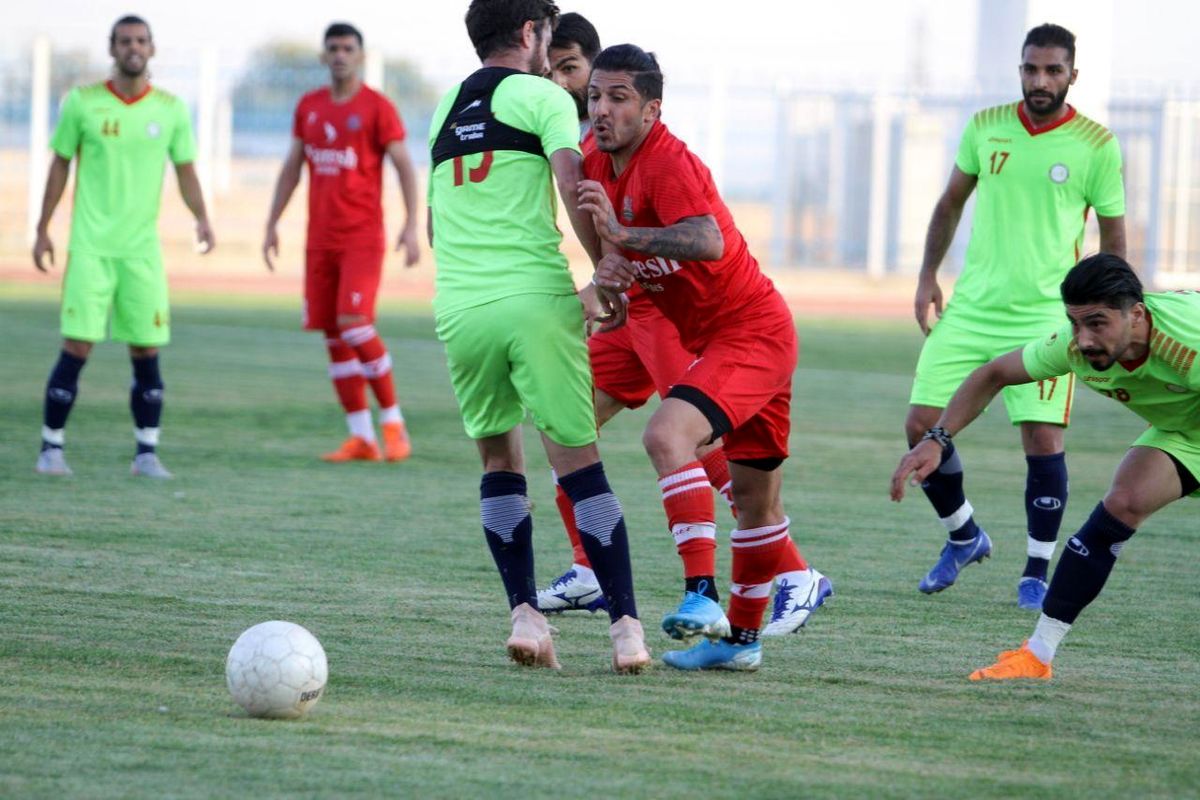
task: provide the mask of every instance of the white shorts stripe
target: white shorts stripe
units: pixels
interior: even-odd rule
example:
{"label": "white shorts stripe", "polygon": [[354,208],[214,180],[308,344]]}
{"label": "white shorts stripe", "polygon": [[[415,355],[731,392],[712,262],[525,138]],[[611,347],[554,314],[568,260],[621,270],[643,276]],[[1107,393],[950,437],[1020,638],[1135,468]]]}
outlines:
{"label": "white shorts stripe", "polygon": [[963,504],[959,509],[949,516],[939,519],[949,532],[957,530],[963,526],[973,514],[973,508],[967,500]]}
{"label": "white shorts stripe", "polygon": [[701,480],[708,486],[707,476],[703,469],[696,468],[681,472],[674,473],[659,479],[658,483],[661,489],[666,489],[679,483],[687,481]]}
{"label": "white shorts stripe", "polygon": [[662,492],[662,499],[666,499],[672,496],[682,493],[692,491],[709,490],[711,486],[706,482],[696,482],[678,486]]}
{"label": "white shorts stripe", "polygon": [[363,365],[356,359],[346,361],[332,362],[329,366],[329,375],[331,379],[336,380],[357,376],[363,374]]}

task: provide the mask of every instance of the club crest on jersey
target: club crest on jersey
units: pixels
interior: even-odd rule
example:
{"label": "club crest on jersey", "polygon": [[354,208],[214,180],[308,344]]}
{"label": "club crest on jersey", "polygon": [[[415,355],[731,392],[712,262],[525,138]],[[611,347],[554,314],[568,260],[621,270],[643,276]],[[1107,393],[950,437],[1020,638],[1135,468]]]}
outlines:
{"label": "club crest on jersey", "polygon": [[1053,165],[1050,169],[1048,175],[1051,180],[1057,184],[1063,184],[1069,179],[1070,172],[1067,166],[1061,162]]}
{"label": "club crest on jersey", "polygon": [[310,125],[315,124],[318,119],[318,114],[314,111],[310,111],[307,115],[306,120],[306,124]]}
{"label": "club crest on jersey", "polygon": [[327,141],[327,143],[333,143],[337,137],[337,130],[330,122],[323,122],[323,131]]}
{"label": "club crest on jersey", "polygon": [[1175,393],[1184,394],[1188,393],[1190,391],[1187,387],[1171,383],[1167,383],[1164,388],[1168,391]]}
{"label": "club crest on jersey", "polygon": [[632,198],[628,196],[626,196],[623,201],[622,218],[628,222],[632,222],[634,218],[634,212]]}
{"label": "club crest on jersey", "polygon": [[156,122],[151,121],[146,125],[146,134],[148,138],[157,139],[161,134],[161,126]]}
{"label": "club crest on jersey", "polygon": [[361,129],[362,125],[360,117],[356,114],[351,114],[347,121],[347,126],[350,131],[357,131]]}

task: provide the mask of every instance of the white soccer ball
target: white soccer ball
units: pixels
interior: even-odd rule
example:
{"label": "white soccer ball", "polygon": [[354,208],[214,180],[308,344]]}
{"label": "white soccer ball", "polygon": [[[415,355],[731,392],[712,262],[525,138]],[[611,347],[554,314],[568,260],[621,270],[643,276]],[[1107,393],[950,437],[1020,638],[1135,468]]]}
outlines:
{"label": "white soccer ball", "polygon": [[271,718],[295,718],[301,716],[317,703],[323,691],[328,675],[326,655],[319,641],[302,626],[287,621],[268,621],[256,625],[244,631],[235,642],[228,654],[226,665],[227,685],[234,700],[252,716]]}

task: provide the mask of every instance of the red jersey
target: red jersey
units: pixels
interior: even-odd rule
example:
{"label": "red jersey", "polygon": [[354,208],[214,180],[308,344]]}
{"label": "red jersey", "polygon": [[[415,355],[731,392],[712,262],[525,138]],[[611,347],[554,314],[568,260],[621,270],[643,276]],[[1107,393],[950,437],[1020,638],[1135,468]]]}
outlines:
{"label": "red jersey", "polygon": [[313,91],[301,97],[294,115],[293,135],[303,143],[304,155],[309,168],[309,205],[307,250],[383,248],[385,239],[382,206],[382,174],[386,148],[391,142],[405,139],[405,129],[394,106],[384,95],[364,85],[350,100],[339,103],[333,101],[329,87]]}
{"label": "red jersey", "polygon": [[762,315],[777,316],[783,306],[772,282],[763,274],[718,193],[708,168],[660,122],[656,122],[619,177],[614,175],[610,155],[596,151],[584,157],[584,176],[602,183],[621,223],[630,227],[668,227],[688,217],[713,215],[724,237],[723,257],[713,261],[679,261],[624,249],[623,255],[633,263],[639,285],[678,329],[685,349],[698,354],[725,327],[746,325]]}

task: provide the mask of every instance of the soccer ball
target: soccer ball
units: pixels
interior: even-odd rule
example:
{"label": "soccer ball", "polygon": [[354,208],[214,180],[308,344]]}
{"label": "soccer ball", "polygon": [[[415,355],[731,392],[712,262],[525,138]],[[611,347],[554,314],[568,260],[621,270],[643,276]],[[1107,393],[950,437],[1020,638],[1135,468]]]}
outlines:
{"label": "soccer ball", "polygon": [[298,718],[318,702],[326,683],[328,672],[325,652],[316,638],[302,626],[287,621],[268,621],[256,625],[244,631],[237,639],[228,654],[226,665],[227,685],[234,700],[252,716],[270,718]]}

